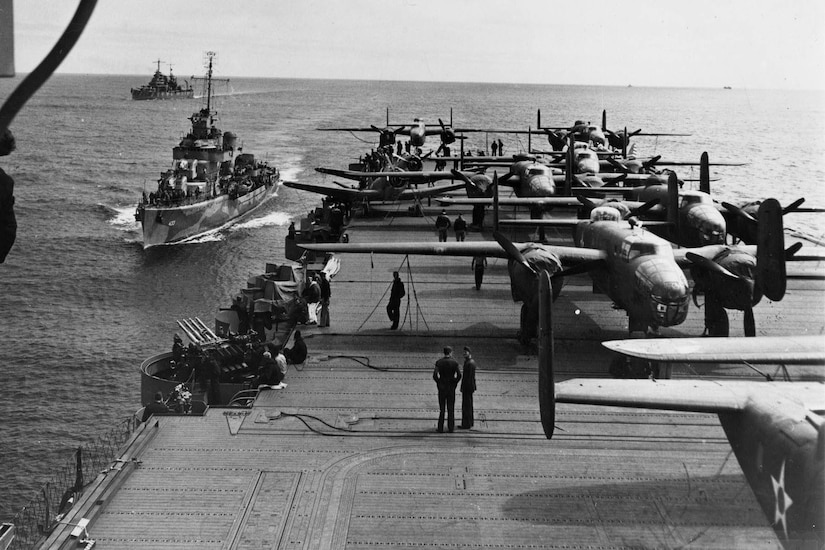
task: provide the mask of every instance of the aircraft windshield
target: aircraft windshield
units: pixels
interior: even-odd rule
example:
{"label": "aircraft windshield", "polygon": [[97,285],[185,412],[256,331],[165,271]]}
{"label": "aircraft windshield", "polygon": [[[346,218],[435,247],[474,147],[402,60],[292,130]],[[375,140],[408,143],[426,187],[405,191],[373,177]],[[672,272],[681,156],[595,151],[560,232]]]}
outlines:
{"label": "aircraft windshield", "polygon": [[641,256],[652,255],[659,255],[666,254],[670,250],[672,255],[672,251],[666,244],[647,241],[632,241],[634,242],[625,243],[623,250],[624,259],[628,261]]}
{"label": "aircraft windshield", "polygon": [[702,195],[698,195],[686,194],[681,197],[681,205],[684,206],[692,204],[698,204],[708,202],[710,202],[709,197]]}

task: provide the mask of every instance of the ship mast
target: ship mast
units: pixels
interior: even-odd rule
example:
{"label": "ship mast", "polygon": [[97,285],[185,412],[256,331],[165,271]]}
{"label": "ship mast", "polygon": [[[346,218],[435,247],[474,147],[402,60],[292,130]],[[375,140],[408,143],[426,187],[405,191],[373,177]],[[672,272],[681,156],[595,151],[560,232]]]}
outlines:
{"label": "ship mast", "polygon": [[207,51],[205,55],[207,56],[207,103],[206,110],[211,112],[211,105],[212,83],[212,73],[213,59],[216,53],[212,51]]}

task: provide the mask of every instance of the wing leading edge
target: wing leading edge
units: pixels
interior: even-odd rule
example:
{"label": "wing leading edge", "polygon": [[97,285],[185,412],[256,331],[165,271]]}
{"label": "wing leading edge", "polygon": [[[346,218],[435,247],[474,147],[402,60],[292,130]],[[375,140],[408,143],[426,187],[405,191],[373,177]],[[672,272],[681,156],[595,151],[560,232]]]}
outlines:
{"label": "wing leading edge", "polygon": [[603,342],[604,346],[621,354],[661,362],[693,362],[740,363],[825,364],[825,336],[774,336],[754,338],[747,337],[650,339],[618,340]]}

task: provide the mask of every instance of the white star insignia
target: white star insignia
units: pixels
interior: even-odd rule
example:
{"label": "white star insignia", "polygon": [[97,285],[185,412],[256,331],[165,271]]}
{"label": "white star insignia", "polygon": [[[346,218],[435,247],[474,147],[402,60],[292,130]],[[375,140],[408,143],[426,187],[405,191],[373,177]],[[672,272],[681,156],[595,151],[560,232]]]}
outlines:
{"label": "white star insignia", "polygon": [[785,537],[787,540],[787,512],[793,502],[789,495],[785,492],[784,483],[784,473],[785,463],[783,460],[778,480],[771,475],[771,479],[775,496],[775,518],[774,525],[778,525],[781,521]]}

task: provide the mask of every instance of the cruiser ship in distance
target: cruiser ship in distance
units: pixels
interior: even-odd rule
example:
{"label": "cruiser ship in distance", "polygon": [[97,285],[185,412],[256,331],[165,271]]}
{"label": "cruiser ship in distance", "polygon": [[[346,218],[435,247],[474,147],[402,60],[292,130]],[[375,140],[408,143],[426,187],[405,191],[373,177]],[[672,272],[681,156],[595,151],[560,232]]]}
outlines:
{"label": "cruiser ship in distance", "polygon": [[176,99],[192,99],[194,96],[194,91],[189,82],[184,80],[185,86],[181,86],[173,74],[170,65],[170,71],[168,76],[161,73],[160,68],[161,59],[156,60],[157,68],[152,78],[148,84],[139,87],[131,89],[131,95],[133,100]]}

